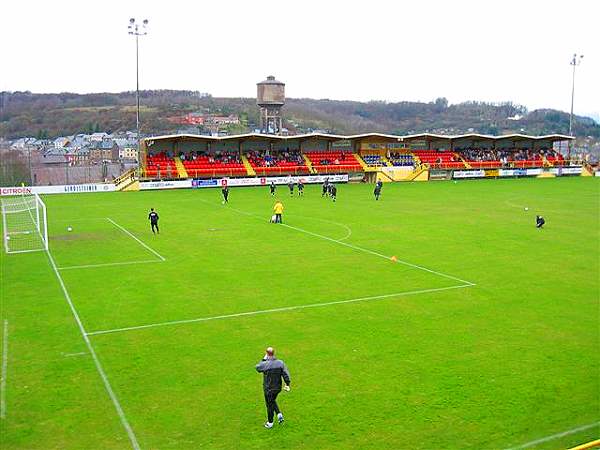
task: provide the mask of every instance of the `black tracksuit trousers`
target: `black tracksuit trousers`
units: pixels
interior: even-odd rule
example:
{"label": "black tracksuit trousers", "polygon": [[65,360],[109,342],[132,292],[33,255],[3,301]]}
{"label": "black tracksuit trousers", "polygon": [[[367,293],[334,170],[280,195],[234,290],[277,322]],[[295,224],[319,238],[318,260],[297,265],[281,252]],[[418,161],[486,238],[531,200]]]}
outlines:
{"label": "black tracksuit trousers", "polygon": [[280,410],[277,404],[276,399],[281,391],[279,390],[265,390],[264,393],[267,410],[267,417],[269,423],[273,423],[275,414],[279,414]]}

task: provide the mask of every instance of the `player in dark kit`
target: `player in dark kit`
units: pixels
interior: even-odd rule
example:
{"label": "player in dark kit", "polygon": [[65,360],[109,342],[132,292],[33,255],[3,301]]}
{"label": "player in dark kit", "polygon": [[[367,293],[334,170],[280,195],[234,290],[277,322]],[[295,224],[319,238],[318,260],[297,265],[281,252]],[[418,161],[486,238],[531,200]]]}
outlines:
{"label": "player in dark kit", "polygon": [[326,178],[322,186],[322,197],[328,195],[329,191],[329,180],[330,179]]}
{"label": "player in dark kit", "polygon": [[288,187],[290,192],[290,196],[293,196],[294,187],[294,183],[293,180],[290,180],[288,183]]}
{"label": "player in dark kit", "polygon": [[225,186],[222,188],[223,204],[228,202],[229,189],[228,186]]}
{"label": "player in dark kit", "polygon": [[270,184],[270,193],[273,197],[275,194],[276,186],[274,182],[272,181]]}
{"label": "player in dark kit", "polygon": [[299,196],[303,196],[304,191],[304,185],[301,179],[300,181],[299,179],[298,184],[298,194]]}
{"label": "player in dark kit", "polygon": [[383,183],[381,181],[377,181],[376,186],[375,184],[374,195],[376,200],[379,200],[380,194],[381,196],[381,191]]}
{"label": "player in dark kit", "polygon": [[159,217],[158,213],[154,211],[154,208],[151,208],[148,218],[150,221],[151,227],[153,234],[159,233],[159,228],[158,223]]}
{"label": "player in dark kit", "polygon": [[541,216],[537,215],[536,218],[536,228],[543,228],[543,227],[545,223],[545,219]]}
{"label": "player in dark kit", "polygon": [[331,184],[330,191],[330,195],[333,200],[333,202],[336,202],[337,197],[337,188],[335,184]]}
{"label": "player in dark kit", "polygon": [[267,422],[264,424],[265,428],[273,428],[274,416],[276,413],[279,424],[284,423],[284,418],[277,404],[276,399],[282,388],[289,392],[291,383],[289,372],[284,362],[275,357],[273,347],[266,348],[266,353],[262,360],[256,366],[256,371],[263,374],[263,386],[265,401],[267,408]]}

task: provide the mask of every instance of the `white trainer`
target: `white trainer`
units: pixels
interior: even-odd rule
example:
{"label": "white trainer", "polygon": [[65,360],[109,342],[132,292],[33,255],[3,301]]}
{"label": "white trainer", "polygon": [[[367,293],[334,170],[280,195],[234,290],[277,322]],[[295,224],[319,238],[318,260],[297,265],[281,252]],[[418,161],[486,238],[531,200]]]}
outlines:
{"label": "white trainer", "polygon": [[273,428],[273,423],[271,422],[266,422],[264,425],[264,427],[268,429]]}
{"label": "white trainer", "polygon": [[277,415],[278,423],[281,424],[284,422],[284,418],[282,413],[280,413]]}

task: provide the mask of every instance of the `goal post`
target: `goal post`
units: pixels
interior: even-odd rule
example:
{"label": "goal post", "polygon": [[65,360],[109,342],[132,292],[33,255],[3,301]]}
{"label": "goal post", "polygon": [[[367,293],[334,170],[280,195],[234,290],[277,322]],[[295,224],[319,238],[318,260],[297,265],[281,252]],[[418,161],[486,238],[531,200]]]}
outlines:
{"label": "goal post", "polygon": [[6,253],[18,253],[38,251],[43,251],[48,249],[47,217],[46,206],[37,193],[32,195],[25,195],[18,197],[6,197],[1,199],[1,206],[3,237],[3,243]]}

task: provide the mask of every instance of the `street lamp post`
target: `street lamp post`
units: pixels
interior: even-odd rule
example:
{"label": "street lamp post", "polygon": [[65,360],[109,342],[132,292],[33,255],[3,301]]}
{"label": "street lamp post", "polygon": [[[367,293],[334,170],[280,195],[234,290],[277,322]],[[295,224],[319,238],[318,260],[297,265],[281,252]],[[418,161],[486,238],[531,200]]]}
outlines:
{"label": "street lamp post", "polygon": [[[574,97],[575,87],[575,71],[576,67],[580,64],[583,57],[583,55],[579,55],[575,53],[570,63],[573,67],[572,82],[572,88],[571,105],[569,127],[569,136],[573,136],[572,130],[573,126]],[[568,150],[568,159],[570,160],[571,155],[571,151],[572,141],[569,141]]]}
{"label": "street lamp post", "polygon": [[144,19],[140,25],[135,18],[130,18],[128,28],[128,34],[135,36],[136,50],[136,127],[137,149],[138,170],[141,163],[140,140],[140,111],[139,88],[139,37],[147,34],[148,19]]}

